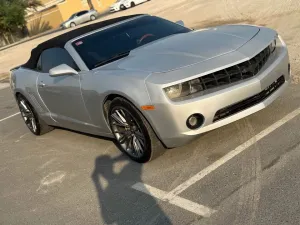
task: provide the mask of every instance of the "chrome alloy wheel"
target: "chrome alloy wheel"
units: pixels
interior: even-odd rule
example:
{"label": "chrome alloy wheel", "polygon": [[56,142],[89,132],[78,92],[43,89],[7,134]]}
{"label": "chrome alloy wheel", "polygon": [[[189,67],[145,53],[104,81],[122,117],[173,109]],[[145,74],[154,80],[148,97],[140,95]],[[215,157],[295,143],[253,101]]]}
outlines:
{"label": "chrome alloy wheel", "polygon": [[18,105],[23,119],[25,123],[32,133],[36,134],[37,132],[37,121],[34,114],[32,110],[28,104],[24,99],[20,98],[19,100],[18,98]]}
{"label": "chrome alloy wheel", "polygon": [[126,109],[122,107],[115,107],[111,113],[110,120],[112,131],[121,147],[130,155],[134,157],[141,157],[144,153],[146,146],[146,141],[145,136],[137,122],[130,112]]}

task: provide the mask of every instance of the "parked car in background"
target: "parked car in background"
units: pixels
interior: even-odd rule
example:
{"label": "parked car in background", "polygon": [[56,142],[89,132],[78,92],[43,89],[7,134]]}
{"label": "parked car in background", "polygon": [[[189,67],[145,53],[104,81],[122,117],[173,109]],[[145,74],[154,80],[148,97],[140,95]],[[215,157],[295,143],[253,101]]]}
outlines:
{"label": "parked car in background", "polygon": [[161,154],[164,147],[171,148],[187,144],[201,134],[228,124],[252,114],[268,106],[283,93],[290,81],[290,67],[287,47],[276,31],[265,27],[245,25],[228,25],[196,31],[183,26],[182,21],[178,24],[154,16],[144,15],[134,15],[102,21],[78,28],[42,43],[33,49],[29,61],[20,67],[11,71],[11,86],[25,123],[33,134],[40,135],[50,131],[55,127],[62,127],[82,132],[108,137],[114,137],[120,150],[137,162],[146,162]]}
{"label": "parked car in background", "polygon": [[74,27],[78,25],[86,22],[95,20],[98,16],[99,14],[96,10],[92,9],[94,10],[86,10],[75,13],[66,21],[61,24],[60,26],[63,28],[65,28]]}
{"label": "parked car in background", "polygon": [[146,2],[147,1],[151,1],[149,0],[117,0],[117,2],[110,7],[110,11],[113,12],[114,12],[127,9],[128,8],[133,7],[139,4]]}

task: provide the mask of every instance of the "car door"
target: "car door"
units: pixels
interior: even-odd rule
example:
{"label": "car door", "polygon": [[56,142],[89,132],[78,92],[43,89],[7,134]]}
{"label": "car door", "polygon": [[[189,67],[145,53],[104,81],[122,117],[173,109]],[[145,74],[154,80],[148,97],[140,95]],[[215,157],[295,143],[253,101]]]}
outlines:
{"label": "car door", "polygon": [[90,17],[91,15],[90,11],[84,11],[84,13],[82,15],[83,21],[86,22],[90,21]]}
{"label": "car door", "polygon": [[37,85],[38,92],[42,100],[47,107],[53,119],[58,122],[59,126],[81,131],[85,131],[85,129],[90,122],[89,116],[85,107],[81,92],[80,83],[81,72],[75,75],[68,74],[54,77],[50,76],[49,70],[59,65],[64,64],[68,65],[74,69],[78,70],[77,66],[67,51],[61,48],[50,48],[43,52],[40,57],[42,73],[38,76]]}
{"label": "car door", "polygon": [[81,12],[78,12],[73,20],[73,22],[77,23],[75,24],[77,25],[82,23]]}
{"label": "car door", "polygon": [[77,18],[79,23],[83,23],[89,21],[88,15],[88,11],[84,10],[86,11],[82,11],[77,14]]}

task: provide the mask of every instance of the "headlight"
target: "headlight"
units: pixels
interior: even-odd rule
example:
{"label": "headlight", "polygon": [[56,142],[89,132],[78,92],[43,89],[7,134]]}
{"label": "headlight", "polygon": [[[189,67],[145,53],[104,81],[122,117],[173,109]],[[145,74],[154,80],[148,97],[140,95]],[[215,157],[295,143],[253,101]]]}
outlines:
{"label": "headlight", "polygon": [[177,98],[188,96],[195,93],[199,92],[203,90],[203,87],[199,78],[193,80],[178,84],[165,88],[164,89],[165,92],[170,99],[173,100]]}

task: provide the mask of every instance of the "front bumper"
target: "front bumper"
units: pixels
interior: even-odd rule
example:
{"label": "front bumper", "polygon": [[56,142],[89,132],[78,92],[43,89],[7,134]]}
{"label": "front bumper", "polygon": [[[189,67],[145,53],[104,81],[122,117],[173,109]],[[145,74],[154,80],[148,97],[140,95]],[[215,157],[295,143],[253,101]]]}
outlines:
{"label": "front bumper", "polygon": [[[289,60],[287,48],[282,40],[282,45],[277,49],[276,54],[271,57],[259,73],[254,77],[229,87],[203,96],[179,102],[168,101],[164,103],[155,104],[157,110],[152,111],[146,115],[152,126],[164,144],[169,148],[181,146],[191,141],[196,138],[201,134],[212,130],[233,122],[245,117],[265,108],[281,95],[286,88],[287,88],[290,81]],[[265,98],[260,102],[234,114],[220,120],[214,120],[216,113],[220,110],[256,95],[268,88],[268,87],[282,76],[284,76],[284,82],[279,88],[266,98]],[[186,125],[186,121],[189,116],[198,113],[203,115],[205,119],[203,124],[200,128],[193,130],[189,129]]]}

